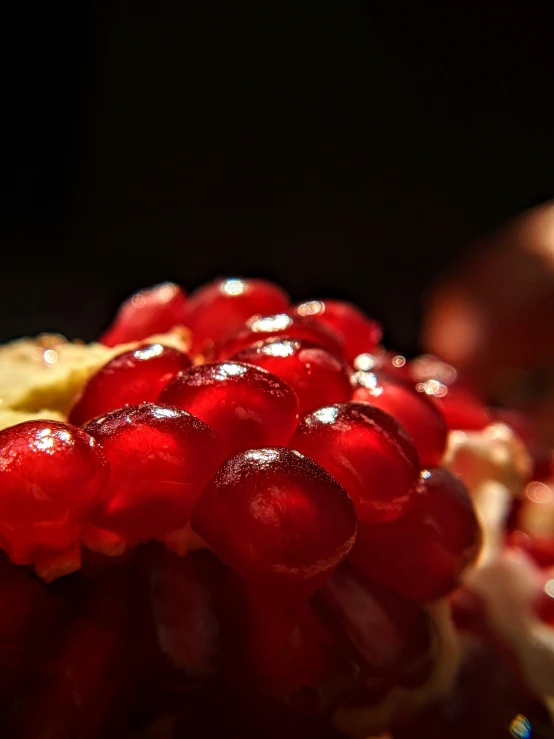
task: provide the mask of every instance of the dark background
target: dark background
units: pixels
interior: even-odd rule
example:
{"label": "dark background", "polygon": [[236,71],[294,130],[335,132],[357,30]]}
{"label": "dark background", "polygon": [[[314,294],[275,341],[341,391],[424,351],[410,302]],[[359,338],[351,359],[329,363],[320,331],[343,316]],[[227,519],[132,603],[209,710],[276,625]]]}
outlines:
{"label": "dark background", "polygon": [[448,5],[453,17],[412,4],[320,3],[273,4],[271,10],[226,3],[130,0],[90,3],[18,4],[5,24],[4,117],[1,214],[2,272],[0,298],[0,339],[47,329],[91,339],[105,326],[118,301],[134,288],[165,279],[178,280],[188,289],[219,273],[260,274],[280,281],[296,298],[332,295],[353,299],[388,325],[390,339],[403,351],[416,349],[422,297],[429,284],[470,242],[524,208],[554,196],[554,123],[552,15],[548,2],[475,10],[461,4]]}

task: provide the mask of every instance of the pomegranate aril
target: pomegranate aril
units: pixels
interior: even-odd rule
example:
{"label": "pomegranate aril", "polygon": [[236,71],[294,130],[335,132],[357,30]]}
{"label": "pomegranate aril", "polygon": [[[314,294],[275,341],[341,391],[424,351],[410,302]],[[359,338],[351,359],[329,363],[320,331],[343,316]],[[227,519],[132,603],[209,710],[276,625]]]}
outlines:
{"label": "pomegranate aril", "polygon": [[332,329],[317,323],[313,318],[280,313],[271,315],[256,315],[249,319],[244,325],[228,335],[224,340],[215,347],[215,354],[218,359],[226,359],[235,354],[242,349],[260,341],[276,337],[308,340],[326,349],[341,359],[344,353],[342,337]]}
{"label": "pomegranate aril", "polygon": [[143,340],[153,335],[166,333],[177,326],[185,325],[185,316],[186,296],[182,288],[175,284],[167,282],[135,293],[122,304],[111,325],[101,337],[100,341],[107,346],[113,347],[119,344]]}
{"label": "pomegranate aril", "polygon": [[303,713],[317,713],[330,708],[353,688],[359,676],[359,669],[354,659],[341,649],[341,640],[336,639],[310,600],[302,600],[291,603],[284,603],[262,590],[250,587],[235,575],[230,580],[227,592],[223,636],[224,674],[230,685],[269,697],[291,710]]}
{"label": "pomegranate aril", "polygon": [[438,644],[430,618],[419,604],[391,591],[370,580],[353,564],[345,562],[325,583],[318,594],[328,606],[344,630],[347,637],[372,678],[387,682],[389,686],[400,685],[415,687],[421,685],[427,678],[434,665]]}
{"label": "pomegranate aril", "polygon": [[550,536],[532,536],[522,531],[516,530],[508,534],[507,545],[525,551],[541,568],[554,567],[554,534]]}
{"label": "pomegranate aril", "polygon": [[159,402],[184,409],[211,426],[221,438],[227,456],[242,450],[255,447],[284,445],[291,438],[298,421],[298,400],[293,390],[279,378],[263,369],[242,363],[232,362],[206,364],[194,367],[177,375],[160,394]]}
{"label": "pomegranate aril", "polygon": [[177,373],[190,367],[192,363],[188,355],[176,349],[158,344],[150,344],[125,352],[115,357],[97,371],[87,382],[69,415],[70,422],[76,425],[81,425],[88,421],[109,411],[128,405],[134,405],[144,402],[155,402],[165,386]]}
{"label": "pomegranate aril", "polygon": [[256,314],[270,314],[288,310],[289,300],[287,294],[276,285],[266,280],[255,279],[224,278],[200,287],[191,294],[186,305],[186,324],[193,333],[192,351],[199,352],[212,348],[214,342],[218,342],[228,333],[240,327],[247,319]]}
{"label": "pomegranate aril", "polygon": [[455,588],[463,571],[477,556],[481,542],[481,533],[469,495],[463,483],[445,469],[437,468],[422,472],[419,485],[411,497],[407,510],[401,519],[373,526],[360,526],[356,544],[350,557],[368,577],[406,597],[428,602],[443,596]]}
{"label": "pomegranate aril", "polygon": [[365,315],[361,310],[351,303],[343,301],[326,299],[327,300],[315,300],[303,302],[295,307],[295,313],[304,317],[311,317],[317,322],[338,332],[344,338],[344,354],[347,361],[352,362],[355,357],[362,353],[373,352],[382,338],[382,327],[378,322]]}
{"label": "pomegranate aril", "polygon": [[109,471],[106,458],[96,441],[84,431],[64,423],[45,421],[29,421],[0,431],[0,542],[12,561],[18,564],[37,563],[41,558],[60,555],[74,548],[78,541],[81,525],[96,504],[105,487]]}
{"label": "pomegranate aril", "polygon": [[191,509],[224,457],[221,444],[215,433],[208,425],[181,409],[150,403],[115,410],[88,423],[84,429],[101,444],[110,463],[110,473],[103,495],[90,519],[92,524],[125,537],[131,541],[139,541],[162,536],[185,525],[189,518]]}
{"label": "pomegranate aril", "polygon": [[196,551],[184,558],[167,551],[161,544],[150,544],[138,552],[138,564],[144,603],[140,610],[144,631],[141,640],[142,648],[146,651],[148,661],[155,671],[163,674],[168,671],[182,674],[185,678],[202,679],[215,675],[219,667],[220,651],[220,610],[222,593],[228,571],[209,551]]}
{"label": "pomegranate aril", "polygon": [[411,382],[413,380],[411,372],[410,364],[403,355],[382,348],[371,353],[361,353],[354,358],[352,365],[355,371],[372,372],[378,372]]}
{"label": "pomegranate aril", "polygon": [[289,445],[321,464],[344,488],[351,498],[356,510],[360,523],[372,523],[398,518],[407,506],[412,489],[417,483],[419,471],[419,461],[412,441],[397,422],[385,412],[366,403],[349,402],[332,405],[315,410],[303,417]]}
{"label": "pomegranate aril", "polygon": [[129,611],[127,578],[121,570],[113,569],[87,581],[76,593],[75,612],[52,648],[52,655],[40,668],[37,681],[22,698],[13,716],[12,736],[22,739],[36,739],[40,737],[54,737],[61,739],[95,739],[113,700],[121,685],[133,678],[129,649]]}
{"label": "pomegranate aril", "polygon": [[344,363],[325,349],[312,342],[301,339],[282,339],[278,337],[259,342],[236,353],[230,359],[235,361],[248,363],[264,368],[284,380],[296,392],[299,402],[299,410],[301,414],[319,407],[349,399],[351,390],[348,369]]}
{"label": "pomegranate aril", "polygon": [[220,559],[233,568],[247,581],[270,588],[277,587],[285,594],[304,595],[314,591],[347,555],[354,543],[356,532],[356,515],[350,499],[341,486],[317,463],[296,451],[284,448],[265,448],[243,452],[226,461],[198,501],[192,513],[191,521],[192,529],[202,536]]}
{"label": "pomegranate aril", "polygon": [[360,371],[353,374],[352,378],[353,390],[352,399],[368,402],[392,415],[400,423],[413,439],[419,456],[422,467],[432,467],[440,464],[445,450],[447,438],[447,426],[441,414],[435,407],[431,400],[423,394],[417,392],[411,384],[388,376],[374,373]]}

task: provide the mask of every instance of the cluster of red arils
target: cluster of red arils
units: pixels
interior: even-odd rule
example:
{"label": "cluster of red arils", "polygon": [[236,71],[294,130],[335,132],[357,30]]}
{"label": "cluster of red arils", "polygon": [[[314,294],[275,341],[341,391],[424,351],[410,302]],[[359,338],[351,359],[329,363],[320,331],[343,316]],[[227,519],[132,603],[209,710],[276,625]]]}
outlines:
{"label": "cluster of red arils", "polygon": [[[281,288],[262,280],[223,279],[202,287],[187,297],[178,285],[164,284],[131,296],[101,340],[111,347],[187,326],[192,336],[189,353],[147,342],[116,356],[89,378],[69,415],[68,422],[31,421],[0,431],[0,543],[7,556],[0,598],[12,605],[0,611],[0,670],[8,737],[81,737],[139,735],[143,727],[171,719],[173,736],[233,735],[233,720],[238,734],[256,736],[280,726],[280,735],[333,736],[329,718],[338,708],[378,706],[392,690],[420,691],[433,674],[442,649],[440,632],[428,606],[451,594],[479,553],[482,534],[464,482],[441,466],[449,429],[483,429],[492,419],[480,399],[458,381],[453,369],[427,356],[410,362],[381,348],[381,327],[351,304],[333,300],[311,301],[293,306]],[[210,702],[218,700],[224,714],[215,727]]]}

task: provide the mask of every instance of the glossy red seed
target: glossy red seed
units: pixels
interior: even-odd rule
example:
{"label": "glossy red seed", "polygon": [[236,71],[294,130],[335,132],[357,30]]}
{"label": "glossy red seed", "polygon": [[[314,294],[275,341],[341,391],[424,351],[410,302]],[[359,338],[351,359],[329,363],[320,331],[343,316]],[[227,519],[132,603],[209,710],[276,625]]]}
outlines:
{"label": "glossy red seed", "polygon": [[415,385],[417,390],[424,393],[430,398],[442,415],[448,428],[452,430],[482,430],[491,423],[491,417],[481,400],[469,389],[458,383],[454,383],[448,387],[442,386],[437,387],[433,380]]}
{"label": "glossy red seed", "polygon": [[331,353],[340,358],[343,356],[343,342],[339,334],[330,328],[317,323],[313,318],[289,315],[285,313],[270,315],[254,316],[250,319],[240,328],[228,335],[225,340],[215,347],[216,358],[224,359],[228,358],[240,350],[262,340],[276,337],[289,339],[289,338],[309,340],[326,349]]}
{"label": "glossy red seed", "polygon": [[275,284],[261,279],[223,278],[202,286],[192,293],[187,303],[186,312],[186,325],[191,329],[193,336],[193,352],[199,352],[211,347],[214,342],[218,342],[228,333],[242,326],[246,320],[255,314],[272,314],[288,310],[289,300],[287,294]]}
{"label": "glossy red seed", "polygon": [[61,553],[74,547],[78,540],[80,528],[102,493],[108,476],[108,465],[105,457],[95,440],[85,432],[68,424],[50,421],[29,421],[0,431],[0,542],[12,561],[18,564],[32,563],[45,556]]}
{"label": "glossy red seed", "polygon": [[290,442],[290,446],[317,461],[343,486],[353,501],[360,523],[371,523],[398,518],[406,508],[412,489],[417,483],[419,471],[419,461],[413,443],[397,422],[385,412],[366,403],[356,403],[350,402],[323,407],[304,416]]}
{"label": "glossy red seed", "polygon": [[167,282],[139,291],[126,300],[121,306],[112,323],[100,339],[103,344],[112,347],[119,344],[143,340],[153,335],[165,333],[177,326],[185,324],[185,313],[186,297],[184,291],[176,284]]}
{"label": "glossy red seed", "polygon": [[316,589],[332,570],[350,551],[356,535],[356,515],[351,501],[341,486],[319,465],[295,451],[283,448],[266,448],[242,452],[224,463],[194,508],[191,520],[193,530],[203,537],[221,560],[236,570],[245,580],[271,587],[275,585],[284,591],[307,593]]}
{"label": "glossy red seed", "polygon": [[110,475],[103,495],[90,519],[91,524],[121,535],[133,541],[159,537],[187,524],[192,507],[221,462],[223,452],[216,434],[208,425],[181,409],[149,403],[113,411],[88,423],[84,429],[101,444],[110,463]]}
{"label": "glossy red seed", "polygon": [[349,399],[351,390],[348,370],[346,365],[328,351],[307,340],[274,338],[257,343],[238,352],[230,358],[233,360],[248,363],[264,368],[284,380],[297,394],[299,401],[299,410],[301,414],[319,407]]}
{"label": "glossy red seed", "polygon": [[316,300],[304,302],[296,306],[295,311],[298,315],[312,317],[319,323],[332,329],[340,334],[344,340],[344,351],[345,357],[350,363],[359,354],[374,351],[382,338],[382,327],[378,322],[365,315],[361,310],[351,303],[343,301],[326,299],[327,300]]}
{"label": "glossy red seed", "polygon": [[356,356],[352,363],[353,368],[357,371],[382,373],[388,376],[390,375],[411,382],[413,379],[410,364],[402,354],[382,349],[378,349],[371,353],[363,353]]}
{"label": "glossy red seed", "polygon": [[359,569],[346,561],[325,583],[318,594],[331,609],[360,658],[365,664],[365,668],[374,678],[385,681],[390,685],[419,686],[427,679],[437,656],[438,641],[428,616],[419,604],[393,592],[368,579]]}
{"label": "glossy red seed", "polygon": [[224,675],[229,684],[259,696],[265,696],[294,711],[309,713],[316,713],[330,708],[346,695],[358,679],[359,667],[347,651],[342,651],[341,639],[337,640],[310,600],[301,600],[286,604],[265,591],[250,587],[236,576],[230,580],[227,592],[223,636]]}
{"label": "glossy red seed", "polygon": [[443,596],[457,586],[461,572],[477,557],[481,542],[481,534],[469,494],[461,481],[442,467],[422,472],[417,491],[412,495],[408,509],[401,519],[395,521],[373,526],[360,526],[357,542],[350,557],[367,576],[405,597],[425,601],[433,600]]}
{"label": "glossy red seed", "polygon": [[160,395],[160,402],[184,409],[211,426],[221,438],[228,456],[242,450],[256,447],[284,445],[290,440],[298,421],[298,400],[295,393],[286,383],[267,371],[247,364],[234,362],[224,362],[200,365],[181,373],[172,380]]}
{"label": "glossy red seed", "polygon": [[392,415],[400,423],[413,439],[419,456],[422,467],[431,467],[440,464],[445,450],[447,438],[447,426],[442,416],[425,394],[419,393],[408,383],[384,375],[359,371],[352,376],[353,392],[351,399],[368,402]]}
{"label": "glossy red seed", "polygon": [[69,415],[70,422],[76,425],[80,425],[107,412],[124,406],[156,401],[165,385],[179,372],[190,367],[192,363],[188,355],[176,349],[152,343],[121,354],[115,357],[97,371],[87,382]]}

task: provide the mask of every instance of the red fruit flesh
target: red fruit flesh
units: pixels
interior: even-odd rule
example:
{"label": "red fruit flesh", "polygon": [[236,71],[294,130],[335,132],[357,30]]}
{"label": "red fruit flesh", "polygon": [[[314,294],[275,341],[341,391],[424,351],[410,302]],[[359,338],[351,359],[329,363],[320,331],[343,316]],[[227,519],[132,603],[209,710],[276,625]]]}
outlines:
{"label": "red fruit flesh", "polygon": [[110,475],[103,495],[90,520],[93,525],[112,531],[134,541],[162,536],[185,525],[195,502],[221,462],[223,450],[215,433],[207,424],[180,409],[149,403],[113,411],[87,424],[84,429],[101,444],[110,463]]}
{"label": "red fruit flesh", "polygon": [[384,375],[366,372],[357,372],[352,376],[353,390],[352,399],[368,402],[392,415],[400,423],[413,439],[423,468],[440,465],[446,445],[447,437],[447,426],[442,416],[426,396],[418,392],[409,384]]}
{"label": "red fruit flesh", "polygon": [[143,340],[155,334],[165,333],[176,327],[185,324],[185,313],[186,297],[184,291],[177,284],[167,282],[135,293],[122,304],[111,325],[101,337],[100,341],[107,346],[113,347],[119,344]]}
{"label": "red fruit flesh", "polygon": [[443,596],[457,586],[462,571],[477,557],[481,542],[481,533],[468,492],[462,482],[444,469],[437,468],[421,473],[419,487],[411,497],[407,511],[399,520],[378,525],[360,527],[356,544],[351,554],[351,560],[370,578],[406,597],[428,602]]}
{"label": "red fruit flesh", "polygon": [[89,379],[69,415],[70,422],[76,425],[81,425],[88,421],[109,411],[128,405],[134,405],[144,402],[155,402],[163,388],[177,373],[190,367],[192,362],[186,354],[176,349],[157,344],[143,346],[116,356],[100,369]]}
{"label": "red fruit flesh", "polygon": [[397,422],[385,412],[366,403],[341,403],[318,409],[304,416],[290,442],[290,446],[318,462],[343,486],[353,501],[360,523],[372,523],[398,518],[406,508],[411,492],[418,480],[419,462],[413,443]]}
{"label": "red fruit flesh", "polygon": [[347,366],[328,351],[307,340],[274,338],[257,343],[238,352],[230,358],[233,360],[248,363],[264,368],[282,379],[296,392],[299,402],[299,410],[301,414],[319,407],[348,400],[351,390]]}
{"label": "red fruit flesh", "polygon": [[220,279],[199,288],[191,294],[186,307],[186,325],[191,329],[193,336],[193,352],[200,352],[210,348],[228,333],[237,329],[248,319],[255,314],[271,314],[286,311],[289,306],[288,296],[281,288],[265,280],[228,278]]}
{"label": "red fruit flesh", "polygon": [[227,593],[223,636],[224,674],[230,685],[270,698],[294,711],[314,713],[331,708],[354,686],[359,674],[359,668],[348,652],[341,649],[341,642],[336,640],[310,600],[285,603],[265,592],[250,587],[239,578],[235,577],[230,581]]}
{"label": "red fruit flesh", "polygon": [[241,327],[227,336],[215,349],[217,359],[226,359],[235,354],[242,349],[260,341],[276,337],[284,339],[304,339],[315,343],[341,359],[344,354],[342,337],[330,328],[317,323],[313,318],[298,316],[282,313],[272,315],[254,316]]}
{"label": "red fruit flesh", "polygon": [[76,610],[61,636],[61,640],[55,643],[52,655],[41,667],[36,684],[32,684],[28,693],[21,696],[13,716],[12,732],[7,735],[23,739],[35,739],[52,736],[58,739],[92,739],[106,735],[101,729],[105,717],[122,684],[132,680],[133,674],[129,659],[128,588],[125,574],[117,569],[111,569],[99,576],[87,580],[82,592],[77,591],[78,599]]}
{"label": "red fruit flesh", "polygon": [[298,400],[293,390],[283,381],[267,371],[244,363],[225,362],[200,365],[181,373],[170,382],[160,396],[160,402],[184,409],[211,426],[221,438],[227,456],[242,450],[256,447],[284,445],[290,440],[298,421]]}
{"label": "red fruit flesh", "polygon": [[227,574],[223,565],[208,551],[196,551],[185,557],[176,556],[159,544],[152,544],[140,551],[140,567],[145,596],[145,602],[141,614],[146,627],[142,644],[148,654],[148,660],[156,672],[163,674],[169,670],[187,678],[200,679],[215,675],[220,665],[220,625],[219,620],[220,600]]}
{"label": "red fruit flesh", "polygon": [[306,594],[315,590],[350,551],[356,535],[356,514],[349,498],[343,489],[323,468],[298,452],[283,448],[266,448],[240,453],[224,463],[194,508],[191,519],[192,529],[203,537],[221,560],[236,570],[245,580],[271,588],[277,586],[285,592]]}
{"label": "red fruit flesh", "polygon": [[369,580],[354,566],[346,561],[326,582],[319,593],[340,624],[363,664],[364,673],[373,680],[383,681],[390,685],[418,686],[427,679],[435,661],[437,641],[428,616],[420,605]]}
{"label": "red fruit flesh", "polygon": [[97,502],[104,489],[108,475],[108,463],[97,442],[84,431],[64,423],[45,421],[29,421],[0,431],[0,542],[12,561],[18,564],[36,563],[42,558],[61,553],[76,546],[81,525]]}
{"label": "red fruit flesh", "polygon": [[312,317],[319,323],[334,330],[344,338],[344,354],[347,361],[352,362],[355,357],[362,353],[373,352],[382,338],[382,327],[378,322],[368,317],[352,303],[336,300],[316,300],[304,302],[295,307],[295,312],[300,316],[307,316]]}

